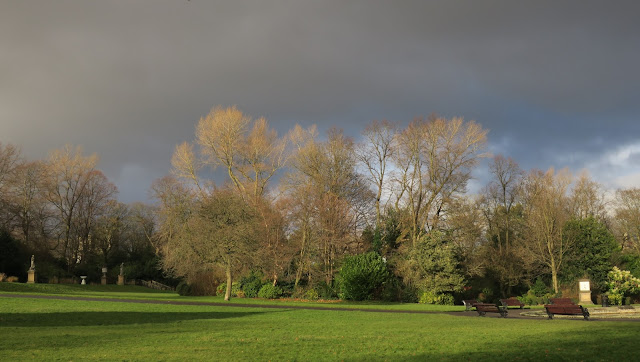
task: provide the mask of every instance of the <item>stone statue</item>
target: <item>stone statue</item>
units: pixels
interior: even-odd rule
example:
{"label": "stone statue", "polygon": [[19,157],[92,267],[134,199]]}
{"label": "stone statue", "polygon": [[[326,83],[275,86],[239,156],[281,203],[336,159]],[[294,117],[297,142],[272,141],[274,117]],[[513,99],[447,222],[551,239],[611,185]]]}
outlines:
{"label": "stone statue", "polygon": [[124,263],[121,263],[120,270],[120,275],[124,275],[123,272]]}
{"label": "stone statue", "polygon": [[31,256],[30,269],[28,270],[35,270],[34,255]]}

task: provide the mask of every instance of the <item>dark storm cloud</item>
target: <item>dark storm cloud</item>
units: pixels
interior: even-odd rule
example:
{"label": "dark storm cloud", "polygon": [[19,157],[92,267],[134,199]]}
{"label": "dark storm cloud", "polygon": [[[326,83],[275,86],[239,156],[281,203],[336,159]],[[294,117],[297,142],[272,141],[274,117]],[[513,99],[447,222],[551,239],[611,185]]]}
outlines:
{"label": "dark storm cloud", "polygon": [[384,118],[405,121],[432,113],[474,119],[490,130],[491,151],[512,156],[526,168],[569,167],[596,167],[612,170],[599,179],[609,182],[638,173],[635,155],[615,164],[612,157],[639,143],[640,124],[637,120],[640,92],[640,26],[635,17],[640,9],[636,2],[572,1],[553,2],[473,1],[252,1],[214,2],[193,0],[189,1],[70,1],[4,2],[0,8],[0,141],[20,144],[29,156],[37,158],[66,143],[83,144],[88,152],[98,152],[107,175],[118,183],[123,201],[143,200],[151,181],[167,172],[174,145],[193,138],[195,122],[215,105],[234,105],[254,116],[266,116],[282,133],[295,123],[317,123],[322,130],[336,125],[355,137],[369,120]]}

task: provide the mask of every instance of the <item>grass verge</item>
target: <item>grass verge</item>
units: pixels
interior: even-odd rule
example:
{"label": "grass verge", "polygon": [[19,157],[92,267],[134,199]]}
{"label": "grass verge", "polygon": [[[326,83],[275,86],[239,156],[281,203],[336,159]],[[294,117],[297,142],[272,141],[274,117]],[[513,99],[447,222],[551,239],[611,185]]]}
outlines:
{"label": "grass verge", "polygon": [[559,320],[526,320],[453,316],[445,314],[413,314],[367,313],[348,311],[330,311],[196,306],[33,299],[2,297],[0,301],[0,336],[0,354],[3,360],[242,360],[459,360],[628,360],[637,353],[636,345],[640,324],[631,322],[594,322]]}
{"label": "grass verge", "polygon": [[463,306],[451,306],[429,305],[413,303],[391,303],[371,301],[367,302],[333,301],[328,302],[316,301],[272,300],[245,298],[234,298],[226,303],[221,296],[203,297],[179,296],[176,292],[157,291],[140,286],[92,285],[35,284],[13,283],[0,283],[0,293],[31,294],[40,294],[97,298],[133,299],[190,302],[202,302],[251,305],[305,306],[326,308],[371,309],[407,311],[432,311],[436,312],[459,311],[465,310]]}

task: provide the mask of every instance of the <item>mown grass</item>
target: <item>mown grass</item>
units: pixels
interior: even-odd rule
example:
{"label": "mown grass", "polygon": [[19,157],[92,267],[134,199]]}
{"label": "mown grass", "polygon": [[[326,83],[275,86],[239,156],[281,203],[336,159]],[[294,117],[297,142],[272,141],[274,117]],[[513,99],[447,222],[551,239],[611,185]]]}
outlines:
{"label": "mown grass", "polygon": [[184,305],[169,305],[19,298],[0,296],[0,360],[8,360],[232,360],[346,360],[350,361],[389,360],[632,360],[637,356],[637,336],[640,331],[640,323],[624,322],[565,320],[531,320],[453,316],[445,313],[420,314],[254,308]]}
{"label": "mown grass", "polygon": [[15,283],[0,283],[0,293],[33,294],[41,294],[98,298],[133,299],[190,302],[203,302],[231,304],[239,304],[289,306],[299,306],[329,308],[368,309],[414,311],[436,311],[440,312],[465,310],[463,306],[449,306],[429,305],[413,303],[389,303],[372,301],[364,302],[334,301],[300,301],[283,299],[279,300],[267,300],[256,298],[234,298],[226,303],[222,296],[202,297],[179,296],[176,292],[157,291],[140,286],[94,285],[33,284]]}

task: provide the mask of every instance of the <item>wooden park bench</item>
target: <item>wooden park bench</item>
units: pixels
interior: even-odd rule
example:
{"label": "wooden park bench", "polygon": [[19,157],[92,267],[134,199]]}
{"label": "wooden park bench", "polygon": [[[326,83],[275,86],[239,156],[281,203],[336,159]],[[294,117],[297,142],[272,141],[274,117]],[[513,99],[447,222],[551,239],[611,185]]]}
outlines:
{"label": "wooden park bench", "polygon": [[558,305],[575,305],[571,298],[550,298],[551,304]]}
{"label": "wooden park bench", "polygon": [[479,316],[485,316],[487,312],[488,313],[499,313],[501,317],[506,318],[508,313],[507,308],[502,306],[497,306],[494,304],[476,303],[475,306],[477,312],[478,312]]}
{"label": "wooden park bench", "polygon": [[562,315],[582,315],[585,320],[589,320],[590,313],[587,308],[582,307],[581,305],[571,304],[553,304],[549,305],[544,305],[549,319],[553,319],[555,314]]}
{"label": "wooden park bench", "polygon": [[467,311],[471,310],[471,308],[475,307],[476,304],[478,304],[478,301],[474,299],[472,300],[463,300],[463,303],[465,307],[466,312]]}
{"label": "wooden park bench", "polygon": [[502,304],[505,308],[512,307],[518,307],[521,309],[525,308],[524,307],[524,303],[520,302],[518,299],[514,298],[511,298],[507,299],[500,299],[500,300]]}

